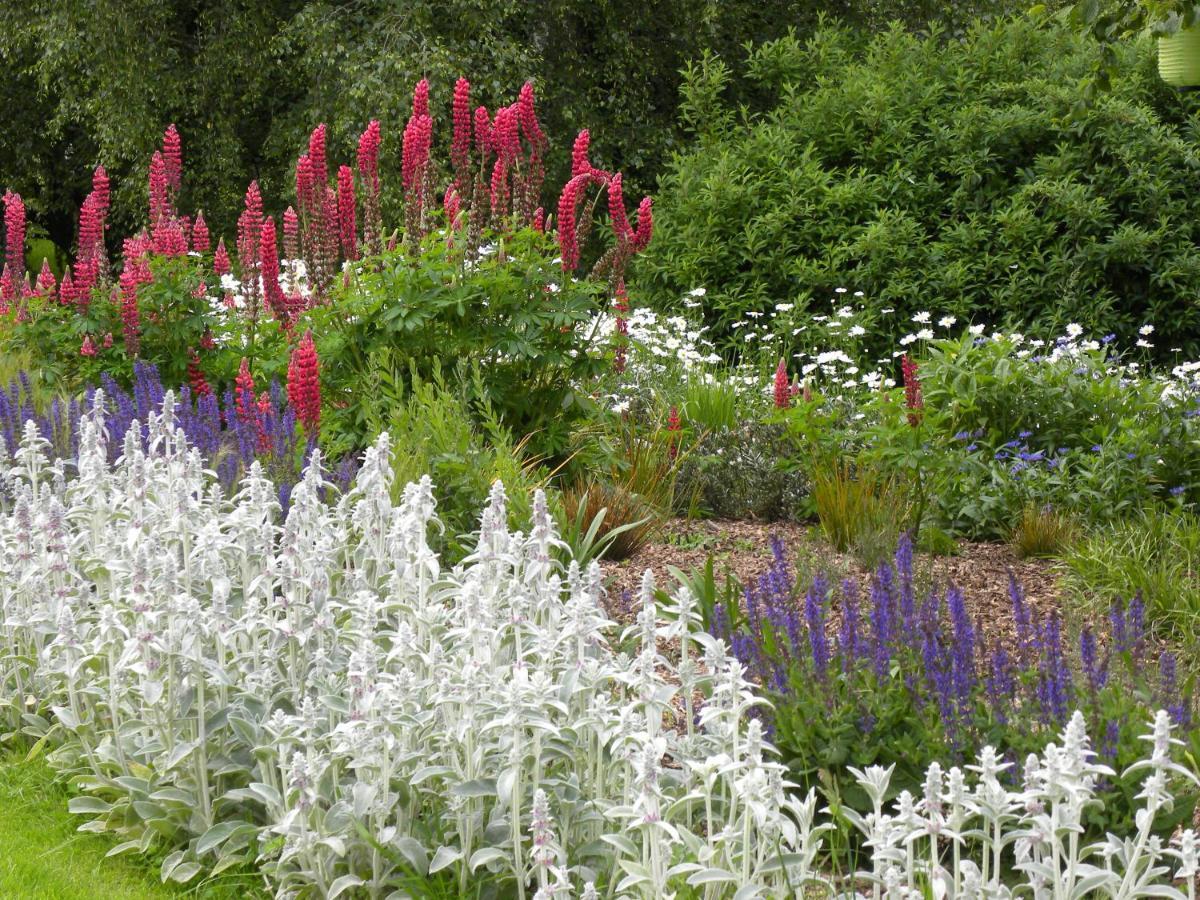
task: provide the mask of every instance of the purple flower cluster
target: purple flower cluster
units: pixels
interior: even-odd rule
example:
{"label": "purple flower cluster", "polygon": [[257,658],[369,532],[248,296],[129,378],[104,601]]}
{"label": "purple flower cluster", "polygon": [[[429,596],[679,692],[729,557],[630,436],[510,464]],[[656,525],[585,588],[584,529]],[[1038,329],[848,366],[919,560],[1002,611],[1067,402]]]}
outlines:
{"label": "purple flower cluster", "polygon": [[[279,487],[281,504],[286,508],[291,489],[303,471],[315,443],[303,441],[303,432],[296,427],[296,415],[279,384],[273,381],[270,390],[271,401],[259,422],[247,422],[237,417],[232,390],[219,399],[214,393],[194,396],[186,384],[177,391],[175,418],[191,445],[200,450],[208,467],[215,471],[224,489],[231,490],[256,458]],[[0,436],[10,453],[17,448],[26,421],[35,421],[53,456],[69,460],[76,456],[79,420],[92,406],[97,388],[89,387],[82,398],[63,401],[55,397],[45,409],[37,407],[29,375],[23,373],[5,389],[0,389]],[[144,431],[148,416],[161,410],[166,391],[155,365],[138,361],[130,390],[124,390],[106,373],[99,386],[105,396],[109,452],[113,462],[120,453],[127,433],[136,421]],[[333,481],[340,489],[350,485],[357,467],[355,458],[348,454],[335,469]]]}
{"label": "purple flower cluster", "polygon": [[[1108,641],[1101,642],[1092,628],[1083,628],[1076,658],[1057,610],[1039,615],[1031,609],[1017,580],[1009,576],[1012,634],[988,636],[972,616],[964,593],[955,586],[915,596],[912,541],[903,537],[892,559],[873,572],[864,598],[857,584],[847,579],[836,591],[825,576],[817,575],[806,588],[799,586],[778,540],[772,539],[773,560],[767,572],[744,590],[745,613],[717,604],[709,630],[727,643],[752,676],[786,703],[800,692],[822,698],[829,709],[842,702],[858,705],[857,719],[866,729],[876,720],[871,699],[899,690],[918,714],[933,714],[949,744],[962,749],[992,723],[1050,730],[1060,728],[1075,708],[1100,714],[1100,695],[1110,684],[1110,662],[1117,655],[1129,662],[1130,677],[1144,680],[1145,616],[1141,598],[1113,606]],[[1177,721],[1190,722],[1192,703],[1178,688],[1173,658],[1164,659],[1155,680],[1155,702],[1169,709]]]}

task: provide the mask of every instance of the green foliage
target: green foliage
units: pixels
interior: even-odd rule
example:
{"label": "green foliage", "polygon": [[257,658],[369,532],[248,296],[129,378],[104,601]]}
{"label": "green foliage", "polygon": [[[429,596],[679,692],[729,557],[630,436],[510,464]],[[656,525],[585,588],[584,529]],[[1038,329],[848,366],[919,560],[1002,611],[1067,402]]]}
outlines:
{"label": "green foliage", "polygon": [[597,310],[603,285],[564,279],[545,236],[527,229],[499,242],[492,253],[474,262],[466,261],[461,249],[448,247],[442,236],[431,236],[415,260],[399,249],[363,263],[329,306],[315,309],[310,315],[322,365],[322,387],[334,399],[324,427],[329,439],[357,447],[369,440],[399,392],[411,382],[410,372],[427,379],[436,370],[453,371],[462,360],[477,364],[482,395],[511,433],[531,436],[532,448],[540,455],[560,455],[565,451],[572,425],[591,409],[591,401],[575,387],[599,370],[600,358],[580,350],[579,331]]}
{"label": "green foliage", "polygon": [[1058,22],[1025,19],[973,27],[962,41],[947,42],[939,31],[922,38],[898,28],[874,36],[846,28],[825,27],[805,40],[793,35],[754,50],[747,76],[773,97],[773,106],[734,125],[713,112],[716,87],[731,80],[712,58],[693,65],[684,89],[684,112],[691,122],[703,112],[719,129],[701,133],[698,147],[676,158],[660,189],[656,238],[641,264],[642,287],[666,305],[690,288],[705,286],[708,322],[725,338],[744,314],[786,302],[802,309],[841,286],[864,291],[868,302],[897,310],[896,328],[917,311],[933,309],[960,317],[1056,327],[1075,321],[1101,334],[1112,331],[1129,338],[1144,321],[1157,323],[1160,346],[1200,351],[1200,214],[1200,195],[1193,189],[1200,162],[1192,135],[1197,100],[1165,89],[1153,71],[1149,44],[1141,41],[1122,50],[1119,82],[1078,120],[1068,117],[1082,79],[1096,62],[1096,46]]}
{"label": "green foliage", "polygon": [[776,422],[761,421],[757,415],[749,415],[735,427],[700,432],[691,450],[680,463],[678,487],[681,496],[694,497],[699,511],[718,518],[775,520],[799,518],[802,514],[807,480],[806,472],[788,464],[797,449],[785,429]]}
{"label": "green foliage", "polygon": [[431,382],[415,378],[407,396],[395,402],[385,426],[392,438],[394,482],[397,491],[429,474],[440,498],[437,514],[444,528],[435,546],[453,560],[461,558],[471,544],[470,535],[477,530],[479,510],[485,506],[490,488],[497,479],[503,482],[509,495],[509,507],[514,527],[527,528],[531,493],[543,480],[525,454],[524,444],[514,441],[484,402],[473,407],[458,394],[449,390],[439,371]]}
{"label": "green foliage", "polygon": [[1196,641],[1200,631],[1200,520],[1193,514],[1154,510],[1092,533],[1072,549],[1065,559],[1068,586],[1088,608],[1101,611],[1114,600],[1139,592],[1145,603],[1149,620],[1186,639],[1189,647],[1184,659],[1194,658],[1200,647]]}

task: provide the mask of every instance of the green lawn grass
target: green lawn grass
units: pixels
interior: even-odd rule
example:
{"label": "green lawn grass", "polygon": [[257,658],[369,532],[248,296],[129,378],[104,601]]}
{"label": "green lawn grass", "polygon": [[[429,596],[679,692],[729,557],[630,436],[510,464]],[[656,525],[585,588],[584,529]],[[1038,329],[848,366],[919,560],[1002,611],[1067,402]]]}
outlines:
{"label": "green lawn grass", "polygon": [[85,818],[67,813],[68,787],[56,781],[53,772],[42,760],[26,761],[23,753],[0,754],[0,898],[7,900],[152,900],[187,897],[215,900],[266,896],[256,889],[252,875],[227,873],[211,882],[198,882],[189,886],[163,885],[158,878],[158,866],[154,860],[132,854],[104,858],[117,841],[106,836],[76,831]]}

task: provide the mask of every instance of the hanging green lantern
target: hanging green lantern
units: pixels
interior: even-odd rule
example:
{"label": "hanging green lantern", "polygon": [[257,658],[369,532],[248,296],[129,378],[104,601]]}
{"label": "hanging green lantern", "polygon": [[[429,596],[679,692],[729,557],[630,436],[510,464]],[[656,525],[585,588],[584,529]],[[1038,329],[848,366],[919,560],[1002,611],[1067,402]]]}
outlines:
{"label": "hanging green lantern", "polygon": [[1180,27],[1175,33],[1161,36],[1158,40],[1158,68],[1160,76],[1166,83],[1179,87],[1200,85],[1200,27]]}

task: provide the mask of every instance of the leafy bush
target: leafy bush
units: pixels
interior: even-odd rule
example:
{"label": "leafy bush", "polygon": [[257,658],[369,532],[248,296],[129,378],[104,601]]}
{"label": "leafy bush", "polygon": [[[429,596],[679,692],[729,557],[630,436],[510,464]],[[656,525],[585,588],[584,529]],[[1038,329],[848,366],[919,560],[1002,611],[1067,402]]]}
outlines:
{"label": "leafy bush", "polygon": [[756,48],[747,75],[775,99],[771,109],[741,122],[721,99],[729,75],[712,62],[693,69],[684,90],[684,108],[698,137],[693,149],[677,157],[660,187],[660,226],[654,247],[642,265],[642,286],[666,307],[690,287],[707,287],[706,319],[724,339],[747,311],[765,311],[784,301],[802,307],[844,285],[859,288],[875,305],[907,315],[933,307],[955,316],[1061,328],[1070,321],[1132,339],[1141,323],[1158,322],[1163,346],[1200,351],[1200,197],[1194,189],[1199,162],[1192,137],[1196,97],[1165,88],[1156,75],[1148,40],[1123,48],[1113,89],[1076,119],[1068,115],[1079,99],[1079,82],[1097,62],[1097,46],[1053,18],[974,26],[962,41],[945,42],[937,32],[922,38],[898,28],[877,35],[828,26],[804,40],[794,35]]}

